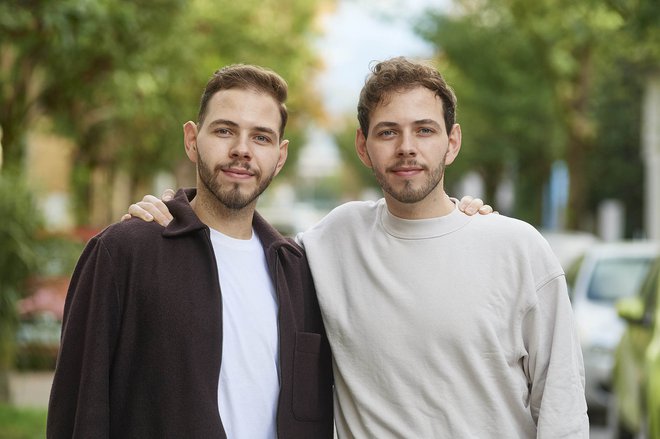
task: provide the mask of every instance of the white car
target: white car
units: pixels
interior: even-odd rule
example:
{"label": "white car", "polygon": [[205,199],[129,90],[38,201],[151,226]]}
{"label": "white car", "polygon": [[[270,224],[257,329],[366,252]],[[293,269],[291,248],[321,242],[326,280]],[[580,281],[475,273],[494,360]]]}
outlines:
{"label": "white car", "polygon": [[619,318],[615,309],[615,303],[619,298],[636,295],[656,256],[660,255],[660,246],[657,242],[645,241],[626,241],[622,242],[596,244],[588,249],[582,261],[570,293],[585,364],[586,390],[586,397],[590,412],[603,413],[607,408],[611,394],[611,381],[614,356],[614,351],[625,328],[624,322]]}
{"label": "white car", "polygon": [[581,260],[587,250],[591,247],[600,242],[596,236],[588,232],[576,231],[563,231],[541,230],[541,233],[546,240],[557,257],[561,265],[569,276],[568,271],[576,265],[576,261]]}

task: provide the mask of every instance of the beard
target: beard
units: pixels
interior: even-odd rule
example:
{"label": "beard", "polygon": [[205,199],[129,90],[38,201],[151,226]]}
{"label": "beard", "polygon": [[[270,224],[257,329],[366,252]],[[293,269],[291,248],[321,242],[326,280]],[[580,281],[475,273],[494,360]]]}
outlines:
{"label": "beard", "polygon": [[[403,189],[395,189],[388,181],[386,172],[381,172],[374,167],[372,170],[377,180],[383,191],[391,196],[396,200],[402,203],[410,204],[419,202],[426,198],[438,185],[442,180],[446,165],[446,159],[447,153],[445,153],[439,165],[435,168],[431,170],[425,166],[421,167],[425,170],[429,171],[426,179],[420,187],[415,188],[412,180],[405,180]],[[387,169],[391,169],[402,166],[420,166],[415,160],[404,160]]]}
{"label": "beard", "polygon": [[[274,176],[275,170],[268,175],[265,179],[262,179],[262,173],[257,170],[253,170],[248,163],[242,162],[238,160],[225,164],[219,165],[212,169],[205,162],[198,153],[198,159],[197,168],[200,179],[206,190],[212,194],[222,205],[231,210],[240,210],[254,203],[264,190],[268,187]],[[223,185],[218,181],[219,174],[225,169],[231,168],[242,168],[246,170],[252,170],[258,186],[251,192],[246,194],[241,191],[241,184],[237,183],[231,183]]]}

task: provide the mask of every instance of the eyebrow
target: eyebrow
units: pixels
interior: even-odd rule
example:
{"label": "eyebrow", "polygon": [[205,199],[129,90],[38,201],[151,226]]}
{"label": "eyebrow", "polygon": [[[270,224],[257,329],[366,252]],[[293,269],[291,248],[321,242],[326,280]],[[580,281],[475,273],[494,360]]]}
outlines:
{"label": "eyebrow", "polygon": [[232,127],[236,128],[240,126],[237,123],[230,120],[222,119],[217,119],[209,123],[209,127],[214,127],[219,125],[223,125]]}
{"label": "eyebrow", "polygon": [[[441,125],[436,121],[432,119],[421,119],[413,122],[413,125],[431,125],[439,129],[441,128]],[[373,126],[373,130],[377,130],[377,129],[397,127],[400,125],[399,123],[387,121],[382,121]]]}
{"label": "eyebrow", "polygon": [[378,130],[378,129],[395,127],[399,126],[399,124],[394,122],[390,122],[384,121],[382,122],[380,122],[373,126],[372,130]]}
{"label": "eyebrow", "polygon": [[436,121],[432,119],[423,119],[412,122],[415,125],[432,125],[438,128],[441,128],[441,125]]}
{"label": "eyebrow", "polygon": [[[228,126],[234,128],[240,128],[239,124],[233,121],[225,119],[217,119],[209,123],[209,127],[212,128],[216,126]],[[264,133],[268,133],[272,135],[277,135],[276,131],[268,127],[262,126],[257,126],[250,129],[255,130]]]}

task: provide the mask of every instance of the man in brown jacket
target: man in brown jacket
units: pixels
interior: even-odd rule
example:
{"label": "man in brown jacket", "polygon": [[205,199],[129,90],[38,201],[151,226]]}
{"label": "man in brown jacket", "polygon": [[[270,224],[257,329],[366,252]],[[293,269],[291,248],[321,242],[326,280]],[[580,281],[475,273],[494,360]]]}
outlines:
{"label": "man in brown jacket", "polygon": [[185,151],[197,168],[197,190],[181,191],[167,204],[174,218],[167,228],[137,220],[112,225],[90,241],[77,264],[66,302],[61,348],[50,400],[48,422],[48,438],[319,438],[332,438],[332,387],[330,354],[305,253],[294,243],[282,237],[254,211],[257,199],[286,162],[288,141],[282,139],[286,122],[286,83],[274,72],[254,66],[236,65],[218,70],[208,83],[202,97],[197,123],[187,122],[184,126]]}

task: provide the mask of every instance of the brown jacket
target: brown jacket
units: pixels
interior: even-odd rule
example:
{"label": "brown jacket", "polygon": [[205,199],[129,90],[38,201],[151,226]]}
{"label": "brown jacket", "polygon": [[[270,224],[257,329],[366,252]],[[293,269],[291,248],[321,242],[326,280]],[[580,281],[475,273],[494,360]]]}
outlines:
{"label": "brown jacket", "polygon": [[[226,438],[217,406],[222,340],[221,295],[216,264],[207,226],[200,222],[188,203],[195,191],[180,191],[168,205],[175,219],[165,228],[136,219],[110,226],[88,243],[74,272],[66,302],[60,352],[49,405],[47,438]],[[252,224],[263,245],[272,279],[278,294],[281,383],[277,420],[278,438],[332,438],[332,387],[330,354],[306,257],[301,248],[280,235],[256,213]]]}

